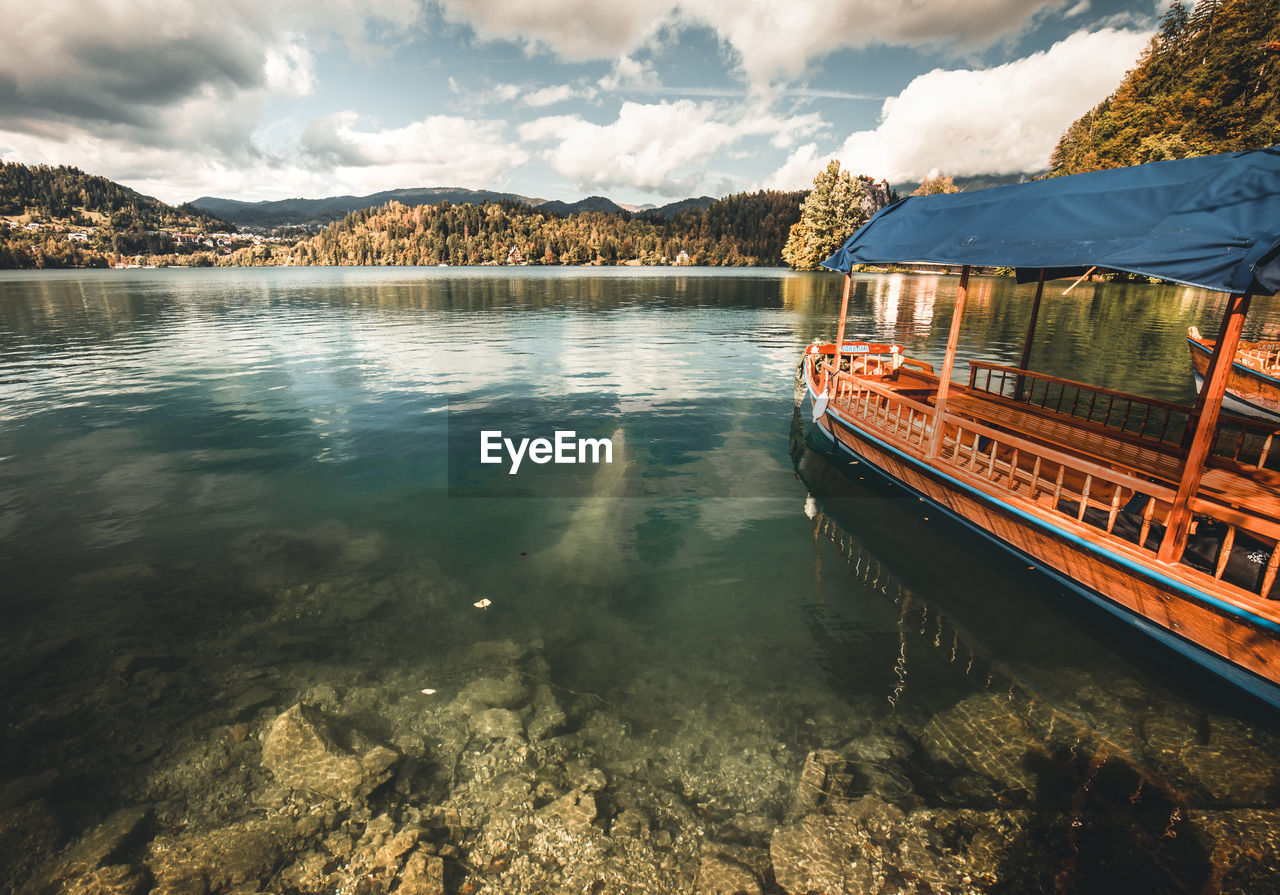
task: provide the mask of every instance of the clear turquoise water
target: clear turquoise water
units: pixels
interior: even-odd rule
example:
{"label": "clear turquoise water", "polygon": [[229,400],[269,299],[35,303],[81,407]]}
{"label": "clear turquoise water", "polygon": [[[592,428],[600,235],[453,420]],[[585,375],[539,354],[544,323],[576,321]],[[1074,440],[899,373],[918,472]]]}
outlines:
{"label": "clear turquoise water", "polygon": [[[759,706],[760,723],[799,750],[854,736],[871,723],[917,731],[959,701],[991,691],[1053,707],[1146,765],[1155,760],[1140,731],[1152,715],[1225,720],[1258,743],[1274,744],[1273,717],[1010,558],[855,467],[837,468],[811,449],[793,457],[794,365],[807,342],[832,338],[841,282],[834,276],[760,271],[286,269],[8,274],[0,276],[0,637],[6,653],[7,766],[13,778],[37,774],[96,725],[47,710],[61,699],[92,704],[87,678],[109,674],[121,655],[200,656],[191,672],[216,692],[227,678],[293,663],[313,678],[371,685],[478,640],[540,638],[559,686],[597,695],[637,724],[660,728],[717,698]],[[1047,293],[1032,368],[1175,401],[1191,398],[1185,327],[1215,332],[1221,299],[1195,290],[1146,286],[1056,283]],[[622,463],[529,482],[530,497],[496,474],[450,493],[478,446],[473,431],[487,408],[527,435],[562,428],[622,433]],[[850,333],[904,344],[909,355],[939,361],[956,289],[954,278],[867,275],[855,279]],[[961,358],[1017,362],[1032,288],[1001,280],[976,280],[961,334]],[[338,601],[376,591],[376,611],[343,615],[327,604],[280,619],[299,591],[323,593]],[[905,767],[918,798],[943,798],[936,758],[917,754]],[[149,710],[181,730],[192,685],[158,695]],[[1080,780],[1064,766],[1041,797],[1066,812]],[[1257,301],[1245,337],[1276,331],[1280,308]],[[90,792],[100,802],[123,800],[126,783],[109,776]],[[277,709],[296,698],[281,671]]]}

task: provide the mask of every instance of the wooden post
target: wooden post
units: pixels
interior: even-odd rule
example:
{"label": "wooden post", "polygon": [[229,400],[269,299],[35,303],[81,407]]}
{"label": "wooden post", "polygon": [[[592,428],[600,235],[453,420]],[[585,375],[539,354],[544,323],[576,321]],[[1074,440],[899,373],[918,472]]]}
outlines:
{"label": "wooden post", "polygon": [[[1188,416],[1183,434],[1180,440],[1180,448],[1185,454],[1189,449],[1193,438],[1198,428],[1198,422],[1203,414],[1209,384],[1213,379],[1216,368],[1222,357],[1221,353],[1217,350],[1221,343],[1222,333],[1226,332],[1226,319],[1224,315],[1224,322],[1220,329],[1220,334],[1210,358],[1203,380],[1191,412]],[[1234,358],[1234,351],[1232,355],[1228,363],[1233,362]],[[1228,313],[1231,306],[1229,301],[1228,306]]]}
{"label": "wooden post", "polygon": [[[1042,298],[1045,276],[1045,270],[1041,267],[1038,281],[1019,366],[1020,371],[1028,369],[1033,339]],[[1025,377],[1019,376],[1016,383],[1014,400],[1021,400]]]}
{"label": "wooden post", "polygon": [[1211,362],[1209,374],[1203,386],[1200,404],[1201,409],[1188,450],[1177,494],[1171,509],[1165,534],[1156,557],[1162,562],[1171,563],[1180,561],[1192,520],[1191,502],[1197,494],[1205,463],[1212,447],[1224,394],[1250,301],[1250,295],[1230,295]]}
{"label": "wooden post", "polygon": [[836,378],[839,373],[846,326],[848,306],[851,288],[851,271],[846,274],[843,291],[834,356],[834,371],[828,381],[828,390],[831,394],[835,393]]}
{"label": "wooden post", "polygon": [[964,265],[962,271],[952,320],[936,397],[933,418],[934,426],[926,457],[932,459],[938,456],[942,446],[944,425],[944,416],[951,383],[951,377],[958,341],[959,331],[967,293],[970,265]]}

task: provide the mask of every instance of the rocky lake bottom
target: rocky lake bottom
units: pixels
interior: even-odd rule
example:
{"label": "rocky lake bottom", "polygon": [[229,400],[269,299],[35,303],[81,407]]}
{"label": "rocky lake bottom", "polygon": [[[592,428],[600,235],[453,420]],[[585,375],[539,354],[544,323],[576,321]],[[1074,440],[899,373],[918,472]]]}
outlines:
{"label": "rocky lake bottom", "polygon": [[907,651],[927,653],[972,685],[942,706],[847,689],[809,662],[777,654],[764,635],[737,634],[692,653],[577,594],[535,624],[499,599],[484,608],[429,560],[390,557],[381,538],[337,525],[246,533],[235,545],[236,561],[215,569],[132,564],[75,576],[67,598],[11,634],[2,659],[5,779],[0,790],[0,889],[20,893],[400,893],[694,893],[1275,892],[1280,851],[1280,743],[1256,727],[1080,673],[1048,701],[1018,685],[1017,673],[970,651],[962,631],[860,555],[837,522],[817,512],[813,536],[827,553],[859,566],[866,588],[899,613],[904,682]]}

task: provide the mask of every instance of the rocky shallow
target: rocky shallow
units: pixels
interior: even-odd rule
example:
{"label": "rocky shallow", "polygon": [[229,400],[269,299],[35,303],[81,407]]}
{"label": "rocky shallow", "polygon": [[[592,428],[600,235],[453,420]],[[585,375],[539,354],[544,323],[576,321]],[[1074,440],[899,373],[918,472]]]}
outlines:
{"label": "rocky shallow", "polygon": [[[917,703],[848,689],[806,658],[779,657],[764,638],[715,642],[691,657],[605,609],[588,593],[570,594],[533,619],[496,601],[486,610],[429,562],[389,560],[379,539],[331,528],[249,534],[237,547],[238,560],[217,570],[128,565],[73,579],[69,594],[10,633],[2,662],[5,776],[0,793],[0,890],[20,893],[402,893],[712,893],[1255,892],[1280,891],[1280,742],[1257,727],[1085,675],[1065,676],[1052,700],[972,656],[956,665],[956,687]],[[915,653],[958,649],[931,630],[901,650]]]}

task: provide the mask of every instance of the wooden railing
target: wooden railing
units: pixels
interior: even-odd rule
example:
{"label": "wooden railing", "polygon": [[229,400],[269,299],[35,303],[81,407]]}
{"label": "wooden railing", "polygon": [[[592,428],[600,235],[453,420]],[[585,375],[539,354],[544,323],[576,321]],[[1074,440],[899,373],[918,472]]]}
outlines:
{"label": "wooden railing", "polygon": [[835,398],[842,411],[903,444],[923,449],[928,440],[935,409],[928,404],[901,395],[892,390],[847,374],[840,374],[836,381]]}
{"label": "wooden railing", "polygon": [[[883,343],[853,342],[846,340],[844,349],[840,355],[840,364],[844,371],[862,375],[875,376],[884,376],[893,373],[903,361],[902,346]],[[824,371],[829,373],[835,370],[835,345],[812,345],[809,349],[810,356],[820,356],[824,358]]]}
{"label": "wooden railing", "polygon": [[[1195,410],[1190,406],[1135,395],[1012,367],[976,361],[970,361],[970,389],[1089,423],[1170,454],[1181,455],[1183,438]],[[1269,459],[1275,462],[1270,468],[1280,468],[1280,456],[1274,455],[1280,425],[1271,422],[1221,413],[1209,462],[1224,461],[1252,470],[1267,468]]]}
{"label": "wooden railing", "polygon": [[1217,461],[1228,461],[1254,471],[1270,468],[1275,469],[1280,463],[1280,457],[1273,451],[1280,431],[1280,424],[1224,414],[1220,416],[1212,448],[1210,463]]}
{"label": "wooden railing", "polygon": [[[1091,528],[1102,545],[1111,540],[1154,560],[1176,494],[1174,489],[996,429],[973,420],[947,415],[941,452],[934,463],[991,489],[1031,503],[1039,514]],[[1180,564],[1192,576],[1202,575],[1254,598],[1269,595],[1280,567],[1280,525],[1208,499],[1197,498],[1192,505],[1198,522]],[[832,399],[841,416],[870,428],[885,439],[922,454],[929,443],[936,411],[930,404],[900,394],[872,380],[840,372]]]}
{"label": "wooden railing", "polygon": [[970,388],[1114,430],[1156,447],[1178,447],[1193,409],[1184,405],[1134,395],[1031,371],[978,361],[970,361]]}

